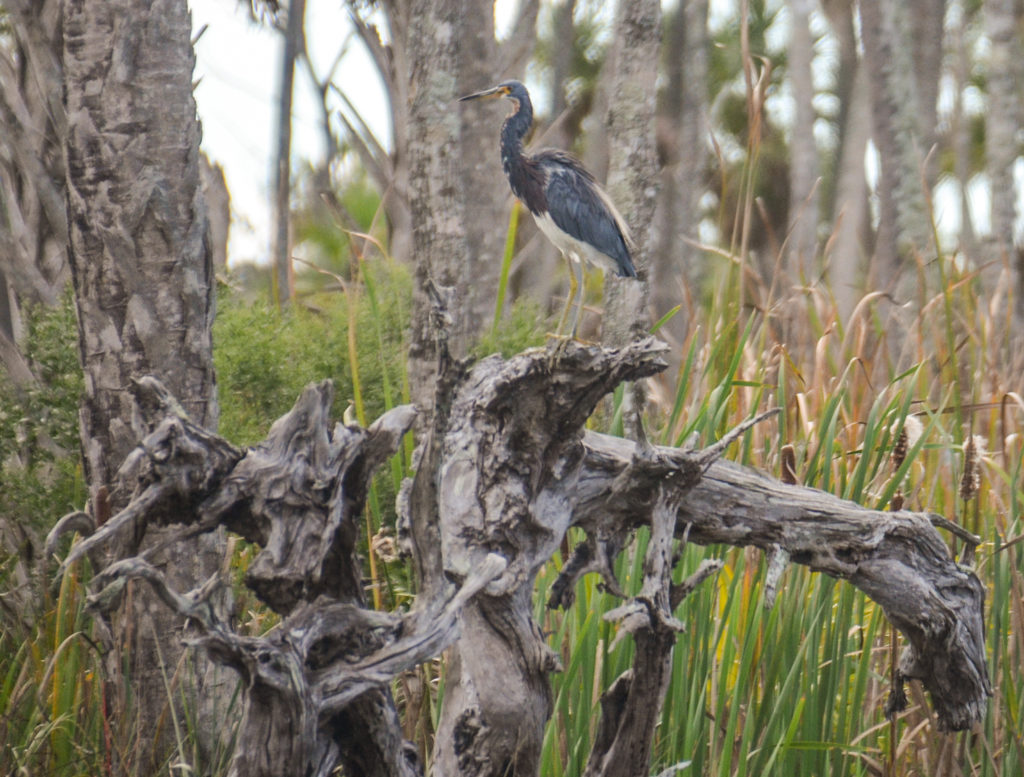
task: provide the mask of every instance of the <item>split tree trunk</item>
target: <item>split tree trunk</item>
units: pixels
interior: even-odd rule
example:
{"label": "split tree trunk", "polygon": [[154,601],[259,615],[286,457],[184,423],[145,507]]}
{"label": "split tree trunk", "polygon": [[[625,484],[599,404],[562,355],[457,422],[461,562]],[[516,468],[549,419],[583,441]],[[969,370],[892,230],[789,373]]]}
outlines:
{"label": "split tree trunk", "polygon": [[[115,474],[140,437],[132,423],[134,408],[128,388],[133,378],[150,373],[158,375],[198,425],[215,427],[217,411],[211,341],[214,306],[214,278],[199,171],[200,129],[192,92],[193,57],[190,17],[184,0],[69,0],[64,5],[64,92],[68,126],[65,156],[71,263],[79,325],[79,352],[85,376],[85,393],[81,407],[81,435],[92,517],[99,526],[129,503],[131,493],[118,488]],[[122,612],[116,624],[109,668],[116,683],[123,660],[129,660],[136,721],[125,720],[125,695],[116,694],[121,734],[158,763],[163,761],[161,717],[169,703],[160,663],[172,673],[182,650],[176,639],[168,639],[182,623],[142,589],[131,612]],[[219,563],[217,543],[208,537],[156,553],[154,563],[166,566],[175,585],[202,578]],[[135,554],[143,537],[128,533],[118,536],[119,555]],[[146,548],[160,541],[158,531],[144,538]]]}

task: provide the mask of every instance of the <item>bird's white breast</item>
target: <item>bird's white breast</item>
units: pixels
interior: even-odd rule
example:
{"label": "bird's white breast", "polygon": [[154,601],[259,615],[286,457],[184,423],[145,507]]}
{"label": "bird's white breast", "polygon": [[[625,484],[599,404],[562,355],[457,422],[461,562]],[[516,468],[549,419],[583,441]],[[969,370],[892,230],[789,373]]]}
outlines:
{"label": "bird's white breast", "polygon": [[606,272],[616,272],[616,264],[614,260],[596,249],[592,246],[573,237],[559,228],[547,212],[540,214],[534,214],[534,218],[539,228],[556,248],[572,261],[585,261],[590,264],[599,267]]}

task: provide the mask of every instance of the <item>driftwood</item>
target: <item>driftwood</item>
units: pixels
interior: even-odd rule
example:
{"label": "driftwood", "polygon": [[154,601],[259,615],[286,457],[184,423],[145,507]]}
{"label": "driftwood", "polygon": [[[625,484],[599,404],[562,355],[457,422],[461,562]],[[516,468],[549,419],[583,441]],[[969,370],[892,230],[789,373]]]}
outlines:
{"label": "driftwood", "polygon": [[360,517],[372,471],[392,453],[416,418],[412,407],[395,408],[368,428],[329,424],[330,382],[310,386],[261,444],[243,452],[190,423],[154,379],[144,379],[134,387],[146,435],[121,472],[123,487],[135,489],[130,504],[90,537],[75,544],[63,566],[102,547],[116,532],[180,523],[179,537],[224,527],[261,546],[245,583],[284,620],[265,638],[240,637],[216,605],[217,578],[179,594],[145,556],[114,561],[95,577],[94,607],[107,608],[130,578],[148,581],[166,604],[194,623],[189,641],[240,673],[245,690],[244,716],[232,768],[235,775],[326,775],[341,764],[346,774],[387,777],[423,774],[415,749],[404,741],[390,687],[395,675],[448,649],[446,687],[432,760],[435,775],[536,775],[552,699],[547,675],[560,667],[531,616],[534,579],[574,524],[586,532],[552,590],[552,606],[571,606],[574,583],[586,572],[600,573],[613,593],[612,562],[639,525],[652,528],[641,591],[612,613],[637,643],[634,666],[607,690],[586,775],[648,775],[650,746],[667,685],[675,632],[682,626],[672,614],[684,596],[718,567],[710,561],[680,587],[670,583],[676,541],[758,546],[770,554],[770,589],[787,563],[797,563],[853,583],[878,602],[910,642],[899,671],[929,688],[940,728],[961,730],[981,718],[990,690],[985,667],[982,620],[984,590],[973,572],[954,563],[927,514],[875,512],[811,489],[785,485],[717,458],[731,438],[703,452],[667,449],[583,431],[597,402],[623,380],[638,380],[663,368],[663,346],[650,338],[617,350],[569,344],[554,363],[548,350],[534,349],[507,360],[492,356],[472,366],[450,360],[442,344],[433,416],[424,425],[414,476],[399,497],[399,541],[413,561],[419,592],[414,609],[404,614],[375,612],[365,606],[357,548]]}

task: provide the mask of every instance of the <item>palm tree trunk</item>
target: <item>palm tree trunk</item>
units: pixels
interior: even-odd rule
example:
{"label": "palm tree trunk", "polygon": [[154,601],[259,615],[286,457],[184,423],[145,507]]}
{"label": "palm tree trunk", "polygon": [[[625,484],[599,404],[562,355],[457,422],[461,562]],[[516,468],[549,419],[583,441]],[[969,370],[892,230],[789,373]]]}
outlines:
{"label": "palm tree trunk", "polygon": [[[190,17],[184,0],[68,0],[64,6],[64,89],[67,113],[67,202],[70,225],[70,258],[79,325],[79,350],[86,381],[81,410],[81,436],[92,514],[98,524],[125,505],[132,495],[115,490],[115,473],[138,441],[129,386],[133,380],[154,373],[180,398],[186,412],[202,426],[215,427],[218,415],[210,338],[214,307],[214,283],[206,214],[198,173],[200,129],[192,92],[193,57]],[[138,737],[140,763],[120,763],[117,768],[149,770],[166,757],[168,696],[162,671],[173,674],[180,654],[180,619],[167,617],[146,589],[133,592],[114,623],[109,668],[115,683],[124,665],[135,702],[135,721],[125,718],[128,708],[116,709],[124,737]],[[153,561],[177,581],[203,580],[219,562],[218,543],[181,542],[155,554]],[[122,536],[124,547],[159,545],[161,531],[141,537]]]}

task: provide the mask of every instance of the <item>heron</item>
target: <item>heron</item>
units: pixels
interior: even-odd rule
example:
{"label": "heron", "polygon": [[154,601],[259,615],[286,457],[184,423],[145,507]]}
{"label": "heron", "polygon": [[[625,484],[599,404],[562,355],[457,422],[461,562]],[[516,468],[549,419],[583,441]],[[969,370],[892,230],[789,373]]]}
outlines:
{"label": "heron", "polygon": [[514,106],[501,127],[500,145],[503,168],[513,193],[529,210],[541,231],[567,260],[570,268],[570,292],[560,318],[556,336],[561,336],[572,302],[577,301],[572,321],[571,338],[576,338],[583,301],[583,261],[623,277],[636,278],[637,274],[631,255],[631,240],[626,222],[590,172],[573,155],[560,150],[546,149],[531,155],[524,154],[523,139],[533,122],[533,108],[526,86],[516,80],[506,80],[494,87],[461,97],[459,102],[485,98],[508,98]]}

